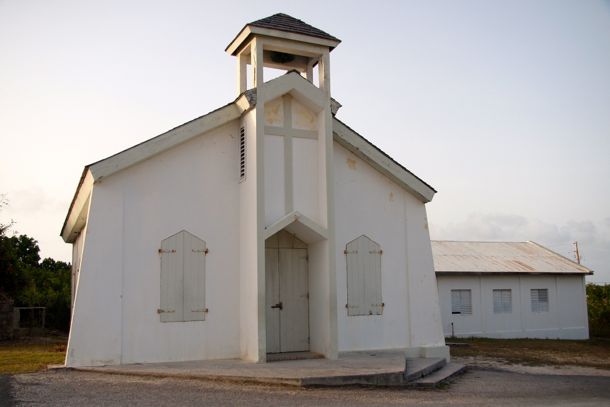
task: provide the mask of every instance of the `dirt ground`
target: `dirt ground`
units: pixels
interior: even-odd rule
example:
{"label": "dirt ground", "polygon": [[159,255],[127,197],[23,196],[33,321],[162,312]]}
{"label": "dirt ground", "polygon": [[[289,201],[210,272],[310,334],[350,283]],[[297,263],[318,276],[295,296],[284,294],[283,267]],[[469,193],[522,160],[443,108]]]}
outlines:
{"label": "dirt ground", "polygon": [[602,369],[610,371],[610,339],[594,339],[583,341],[523,339],[510,339],[512,340],[475,338],[446,340],[450,346],[452,358],[459,361],[464,361],[470,364],[476,364],[480,366],[497,366],[488,364],[492,360],[502,365],[514,365],[538,367],[547,366],[555,366],[561,369],[567,366]]}
{"label": "dirt ground", "polygon": [[198,406],[202,405],[221,406],[415,406],[551,406],[555,407],[572,406],[610,406],[610,377],[525,374],[501,370],[484,369],[475,367],[440,389],[430,390],[355,387],[306,389],[272,386],[244,385],[188,380],[135,377],[71,371],[50,371],[10,376],[0,376],[0,406],[109,406]]}

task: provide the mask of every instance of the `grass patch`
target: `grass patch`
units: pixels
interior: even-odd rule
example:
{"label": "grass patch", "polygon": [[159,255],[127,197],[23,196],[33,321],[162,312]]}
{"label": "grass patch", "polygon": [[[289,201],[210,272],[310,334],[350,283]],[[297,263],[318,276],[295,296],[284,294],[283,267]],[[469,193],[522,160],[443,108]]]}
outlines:
{"label": "grass patch", "polygon": [[34,372],[44,370],[50,364],[63,364],[65,359],[66,345],[65,341],[54,341],[20,341],[0,342],[0,374],[14,374]]}
{"label": "grass patch", "polygon": [[498,339],[476,338],[457,338],[447,340],[448,343],[455,342],[466,346],[451,346],[451,355],[458,357],[476,357],[502,359],[511,364],[538,365],[571,365],[601,368],[610,370],[610,340],[594,339],[582,341],[534,339]]}

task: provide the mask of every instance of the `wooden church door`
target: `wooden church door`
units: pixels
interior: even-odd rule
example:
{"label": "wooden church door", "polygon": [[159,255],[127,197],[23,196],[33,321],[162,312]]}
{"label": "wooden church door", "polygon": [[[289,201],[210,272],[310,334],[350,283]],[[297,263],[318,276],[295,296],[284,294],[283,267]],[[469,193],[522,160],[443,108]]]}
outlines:
{"label": "wooden church door", "polygon": [[305,351],[309,351],[309,331],[308,268],[307,245],[287,232],[282,231],[266,241],[266,322],[267,352],[271,353]]}

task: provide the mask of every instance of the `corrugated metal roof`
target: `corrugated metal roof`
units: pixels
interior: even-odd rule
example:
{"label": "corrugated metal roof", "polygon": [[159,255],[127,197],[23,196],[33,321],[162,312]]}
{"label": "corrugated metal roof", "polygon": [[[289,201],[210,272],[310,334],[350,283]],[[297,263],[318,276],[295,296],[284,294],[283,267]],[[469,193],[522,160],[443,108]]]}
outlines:
{"label": "corrugated metal roof", "polygon": [[432,249],[436,273],[533,273],[556,274],[593,274],[591,270],[534,242],[480,242],[458,241],[432,241]]}

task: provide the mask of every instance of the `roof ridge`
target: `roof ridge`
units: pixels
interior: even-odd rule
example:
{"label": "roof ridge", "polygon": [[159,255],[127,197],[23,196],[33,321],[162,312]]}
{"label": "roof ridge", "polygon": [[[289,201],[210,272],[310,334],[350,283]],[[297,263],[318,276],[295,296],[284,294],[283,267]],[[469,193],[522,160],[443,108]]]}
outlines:
{"label": "roof ridge", "polygon": [[472,240],[441,240],[431,239],[431,242],[440,242],[461,243],[533,243],[535,242],[527,241],[504,241],[506,240],[500,241],[494,241]]}

